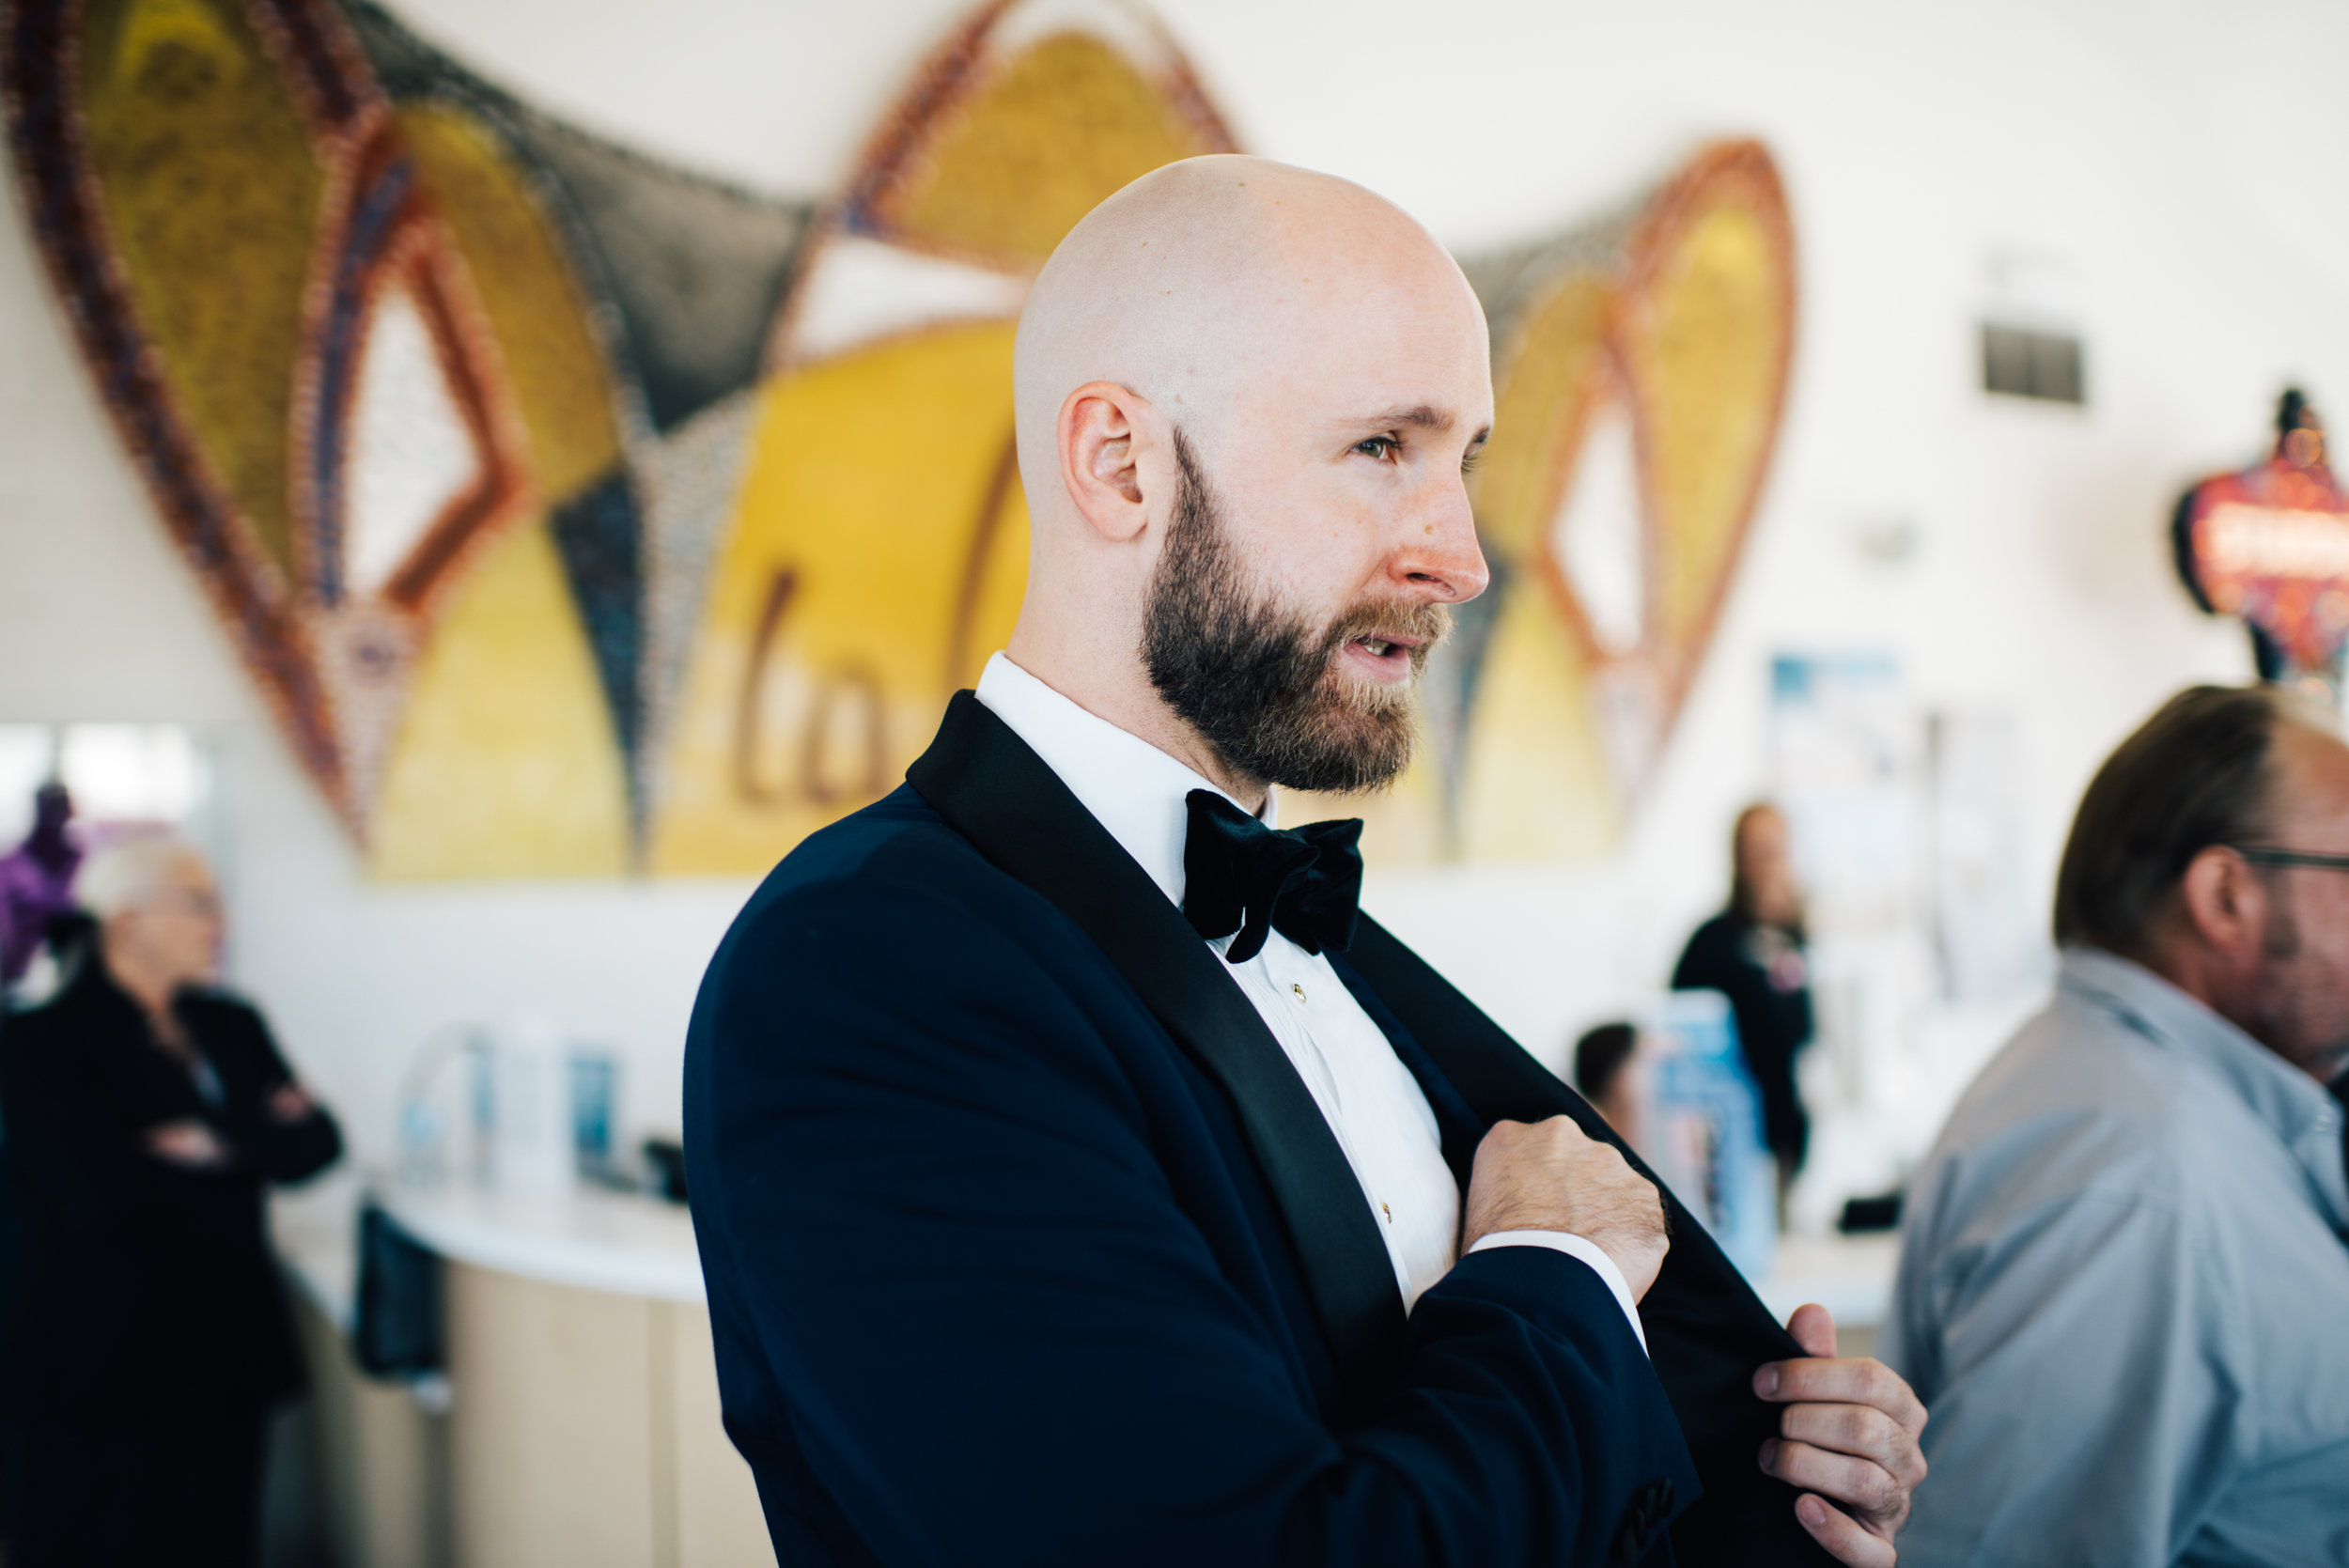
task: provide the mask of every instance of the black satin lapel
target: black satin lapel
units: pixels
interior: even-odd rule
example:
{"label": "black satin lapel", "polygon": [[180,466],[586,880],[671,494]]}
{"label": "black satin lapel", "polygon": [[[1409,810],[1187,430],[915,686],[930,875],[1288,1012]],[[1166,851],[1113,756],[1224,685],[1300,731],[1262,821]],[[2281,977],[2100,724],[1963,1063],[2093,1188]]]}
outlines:
{"label": "black satin lapel", "polygon": [[1704,1498],[1675,1522],[1672,1534],[1681,1560],[1693,1564],[1815,1565],[1833,1560],[1800,1527],[1792,1511],[1797,1492],[1759,1471],[1755,1457],[1762,1442],[1778,1434],[1779,1413],[1751,1393],[1751,1374],[1762,1362],[1803,1354],[1704,1230],[1596,1111],[1416,955],[1365,913],[1345,959],[1486,1126],[1502,1119],[1533,1122],[1566,1113],[1590,1136],[1611,1143],[1662,1192],[1672,1240],[1663,1268],[1640,1306],[1654,1364],[1676,1412],[1705,1488]]}
{"label": "black satin lapel", "polygon": [[[1347,960],[1369,988],[1416,1039],[1450,1084],[1486,1126],[1502,1119],[1533,1122],[1562,1113],[1571,1116],[1588,1136],[1615,1145],[1638,1172],[1657,1183],[1664,1195],[1673,1231],[1672,1259],[1689,1253],[1708,1253],[1737,1289],[1733,1292],[1766,1317],[1766,1310],[1701,1226],[1622,1138],[1581,1095],[1542,1065],[1467,998],[1372,918],[1362,915]],[[1789,1335],[1784,1353],[1800,1354]],[[1684,1231],[1696,1244],[1684,1248]],[[1719,1301],[1708,1298],[1708,1306],[1718,1312]]]}
{"label": "black satin lapel", "polygon": [[1333,1134],[1277,1041],[1221,963],[1159,889],[1010,727],[966,691],[955,695],[932,746],[908,770],[908,783],[991,862],[1058,906],[1097,944],[1174,1039],[1226,1092],[1292,1237],[1312,1299],[1349,1387],[1362,1390],[1381,1384],[1403,1338],[1405,1316],[1392,1265],[1359,1184]]}

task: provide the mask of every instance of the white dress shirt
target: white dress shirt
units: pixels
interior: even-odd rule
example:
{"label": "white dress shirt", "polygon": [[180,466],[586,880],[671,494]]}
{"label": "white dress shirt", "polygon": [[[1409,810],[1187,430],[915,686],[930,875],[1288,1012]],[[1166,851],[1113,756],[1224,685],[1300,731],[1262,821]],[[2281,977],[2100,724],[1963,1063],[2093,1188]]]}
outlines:
{"label": "white dress shirt", "polygon": [[[1384,1240],[1408,1311],[1456,1261],[1461,1193],[1441,1154],[1439,1122],[1416,1081],[1323,955],[1309,953],[1275,929],[1256,957],[1226,967],[1295,1066],[1350,1163]],[[1222,791],[1167,753],[1081,707],[997,652],[990,658],[975,691],[978,698],[1030,746],[1178,908],[1184,894],[1189,792]],[[1521,1230],[1485,1236],[1471,1249],[1534,1244],[1565,1252],[1595,1269],[1617,1299],[1644,1347],[1644,1336],[1627,1283],[1604,1250],[1581,1235]],[[1231,937],[1209,941],[1221,961]],[[1262,819],[1273,826],[1275,803],[1268,798]]]}

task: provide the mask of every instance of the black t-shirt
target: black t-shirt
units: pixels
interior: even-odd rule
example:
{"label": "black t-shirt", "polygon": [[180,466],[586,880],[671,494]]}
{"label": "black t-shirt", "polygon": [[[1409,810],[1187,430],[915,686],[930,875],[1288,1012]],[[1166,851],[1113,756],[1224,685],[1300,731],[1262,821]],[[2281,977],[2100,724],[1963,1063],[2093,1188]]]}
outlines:
{"label": "black t-shirt", "polygon": [[1727,995],[1737,1025],[1741,1049],[1761,1095],[1766,1139],[1774,1153],[1798,1165],[1807,1143],[1808,1121],[1795,1081],[1795,1058],[1812,1034],[1812,1016],[1803,948],[1789,932],[1751,924],[1727,910],[1704,923],[1690,938],[1672,976],[1674,989],[1716,989]]}

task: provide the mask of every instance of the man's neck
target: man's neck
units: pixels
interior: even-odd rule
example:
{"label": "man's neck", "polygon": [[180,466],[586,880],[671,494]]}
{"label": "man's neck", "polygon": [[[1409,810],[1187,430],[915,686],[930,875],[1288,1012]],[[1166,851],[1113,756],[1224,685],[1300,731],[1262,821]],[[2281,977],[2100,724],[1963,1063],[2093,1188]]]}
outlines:
{"label": "man's neck", "polygon": [[2267,1051],[2323,1084],[2349,1067],[2349,1047],[2325,1051],[2308,1060],[2278,1044],[2258,1007],[2242,1005],[2246,995],[2264,988],[2255,983],[2248,986],[2237,982],[2211,953],[2193,941],[2172,933],[2168,940],[2159,940],[2144,955],[2118,955],[2142,966],[2235,1027]]}
{"label": "man's neck", "polygon": [[1252,815],[1262,815],[1269,793],[1267,783],[1232,772],[1199,733],[1170,709],[1141,670],[1129,666],[1115,673],[1091,678],[1073,660],[1056,660],[1026,646],[1016,634],[1004,656],[1029,675],[1089,712],[1171,756],[1227,794]]}
{"label": "man's neck", "polygon": [[120,956],[111,951],[103,951],[103,960],[108,977],[145,1012],[159,1037],[175,1044],[179,1033],[173,1007],[180,986],[178,981],[136,961],[134,957]]}

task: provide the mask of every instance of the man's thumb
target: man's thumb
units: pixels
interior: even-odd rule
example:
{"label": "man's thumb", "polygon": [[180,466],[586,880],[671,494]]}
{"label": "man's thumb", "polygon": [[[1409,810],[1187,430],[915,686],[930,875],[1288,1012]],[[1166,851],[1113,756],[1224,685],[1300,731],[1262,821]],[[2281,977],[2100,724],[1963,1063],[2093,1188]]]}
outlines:
{"label": "man's thumb", "polygon": [[1807,1303],[1797,1308],[1787,1322],[1789,1331],[1807,1355],[1815,1358],[1831,1358],[1837,1356],[1837,1334],[1831,1314],[1825,1307],[1816,1303]]}

